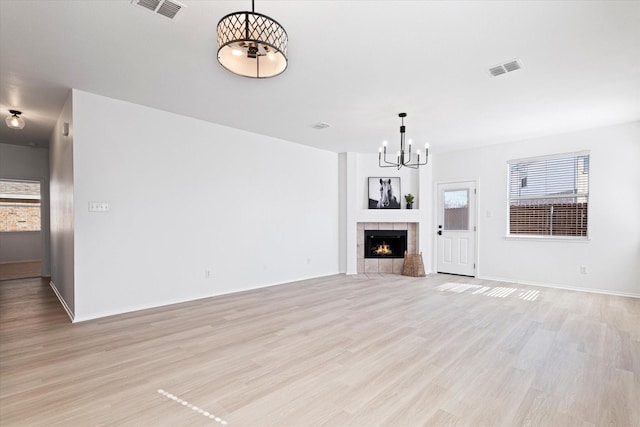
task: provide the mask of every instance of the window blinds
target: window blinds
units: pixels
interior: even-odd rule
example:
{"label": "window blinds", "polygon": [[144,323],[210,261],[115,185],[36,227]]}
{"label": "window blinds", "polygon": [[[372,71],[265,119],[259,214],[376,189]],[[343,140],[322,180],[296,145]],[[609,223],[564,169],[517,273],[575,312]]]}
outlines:
{"label": "window blinds", "polygon": [[589,153],[582,152],[538,158],[509,161],[509,235],[563,236],[586,237],[587,232],[589,178]]}

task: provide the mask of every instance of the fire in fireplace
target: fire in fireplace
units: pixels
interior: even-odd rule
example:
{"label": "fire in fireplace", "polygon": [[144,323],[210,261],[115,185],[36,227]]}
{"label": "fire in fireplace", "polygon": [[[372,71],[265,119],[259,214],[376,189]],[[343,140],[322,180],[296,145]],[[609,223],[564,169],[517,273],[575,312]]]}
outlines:
{"label": "fire in fireplace", "polygon": [[376,247],[374,249],[374,254],[383,256],[386,255],[391,255],[393,252],[390,247],[387,243],[383,241],[383,242]]}
{"label": "fire in fireplace", "polygon": [[404,253],[407,249],[407,230],[365,230],[364,258],[404,258]]}

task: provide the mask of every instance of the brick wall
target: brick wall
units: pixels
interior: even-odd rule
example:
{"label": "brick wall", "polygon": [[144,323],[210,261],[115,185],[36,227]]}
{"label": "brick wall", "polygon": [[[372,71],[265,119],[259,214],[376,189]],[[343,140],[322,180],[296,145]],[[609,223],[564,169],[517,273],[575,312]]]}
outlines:
{"label": "brick wall", "polygon": [[16,204],[0,203],[0,231],[39,231],[41,226],[41,211],[40,204],[35,204],[31,203],[27,204]]}
{"label": "brick wall", "polygon": [[0,231],[40,231],[41,225],[40,183],[35,181],[26,181],[0,180]]}

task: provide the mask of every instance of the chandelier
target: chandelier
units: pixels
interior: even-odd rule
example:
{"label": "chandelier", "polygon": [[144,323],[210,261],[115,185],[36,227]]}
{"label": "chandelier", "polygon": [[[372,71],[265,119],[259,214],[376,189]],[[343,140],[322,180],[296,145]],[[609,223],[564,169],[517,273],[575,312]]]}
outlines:
{"label": "chandelier", "polygon": [[288,37],[286,32],[280,24],[266,15],[255,13],[254,0],[252,0],[252,11],[235,12],[225,16],[218,22],[217,31],[217,39],[219,47],[217,55],[219,63],[226,69],[238,75],[253,78],[266,78],[280,75],[287,67],[287,53]]}
{"label": "chandelier", "polygon": [[399,113],[399,116],[402,120],[400,128],[400,151],[397,152],[396,161],[387,161],[387,141],[383,141],[383,146],[379,148],[379,166],[384,168],[389,167],[395,167],[399,170],[402,166],[416,169],[420,166],[426,165],[428,160],[428,153],[429,143],[425,144],[424,162],[421,162],[421,153],[419,149],[416,152],[417,159],[412,164],[412,141],[408,140],[408,149],[405,149],[405,131],[404,118],[408,115],[405,113]]}

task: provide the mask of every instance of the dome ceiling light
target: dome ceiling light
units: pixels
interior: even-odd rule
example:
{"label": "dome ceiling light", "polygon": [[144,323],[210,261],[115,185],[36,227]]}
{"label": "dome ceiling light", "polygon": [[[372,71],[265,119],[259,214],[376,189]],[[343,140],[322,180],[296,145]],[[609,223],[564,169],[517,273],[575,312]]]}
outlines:
{"label": "dome ceiling light", "polygon": [[24,128],[25,126],[25,121],[19,116],[23,113],[22,112],[17,110],[10,110],[8,111],[12,114],[11,115],[7,117],[5,121],[7,126],[12,129],[20,130]]}

